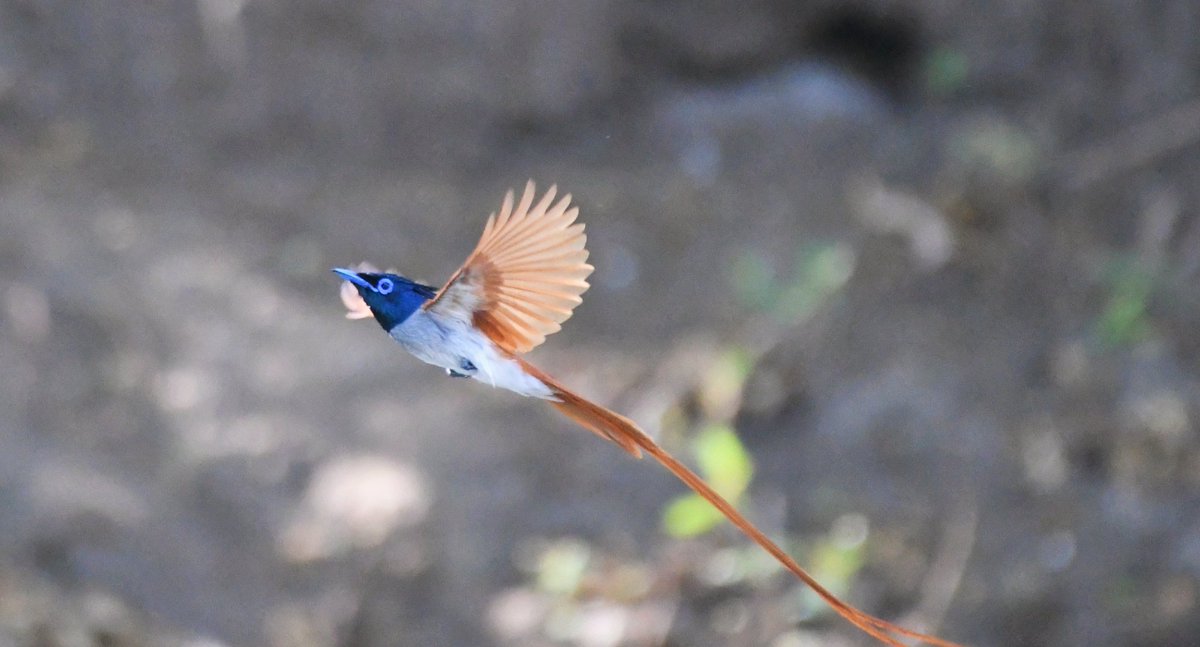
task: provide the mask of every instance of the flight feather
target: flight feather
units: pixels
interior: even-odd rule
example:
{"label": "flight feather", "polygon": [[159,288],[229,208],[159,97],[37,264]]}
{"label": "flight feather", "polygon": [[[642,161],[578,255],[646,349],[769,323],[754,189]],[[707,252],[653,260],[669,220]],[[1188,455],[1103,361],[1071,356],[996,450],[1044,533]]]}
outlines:
{"label": "flight feather", "polygon": [[499,212],[489,216],[482,235],[473,252],[440,291],[424,306],[427,310],[470,315],[473,323],[499,347],[512,354],[522,354],[542,343],[547,336],[559,330],[582,300],[580,295],[589,288],[587,278],[594,268],[585,262],[588,257],[583,223],[575,223],[579,208],[570,206],[571,196],[566,194],[556,202],[557,189],[552,185],[535,204],[535,184],[530,180],[518,202],[511,190],[507,192]]}

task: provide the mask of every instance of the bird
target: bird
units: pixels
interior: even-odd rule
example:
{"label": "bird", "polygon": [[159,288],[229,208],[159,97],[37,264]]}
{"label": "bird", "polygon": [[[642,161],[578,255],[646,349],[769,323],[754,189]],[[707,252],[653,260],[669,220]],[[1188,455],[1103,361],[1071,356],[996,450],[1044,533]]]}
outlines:
{"label": "bird", "polygon": [[492,212],[473,251],[440,289],[406,278],[394,270],[382,271],[366,263],[331,270],[343,279],[340,295],[350,320],[373,317],[389,336],[419,360],[443,369],[449,377],[472,379],[525,396],[544,400],[574,422],[638,459],[647,453],[722,513],[732,523],[814,591],[838,614],[877,640],[893,647],[904,647],[896,635],[941,647],[962,647],[956,643],[913,631],[865,613],[835,596],[702,479],[663,448],[629,418],[585,398],[525,360],[523,356],[559,329],[581,302],[594,266],[587,263],[586,235],[570,193],[556,200],[557,186],[552,186],[537,200],[536,185],[530,179],[518,201],[510,189],[505,195],[498,212]]}

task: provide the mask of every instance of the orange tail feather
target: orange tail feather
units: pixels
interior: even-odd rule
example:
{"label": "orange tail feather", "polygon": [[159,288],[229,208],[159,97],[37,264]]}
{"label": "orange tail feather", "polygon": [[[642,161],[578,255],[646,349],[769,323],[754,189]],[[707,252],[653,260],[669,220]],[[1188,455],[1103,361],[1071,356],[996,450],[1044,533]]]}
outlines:
{"label": "orange tail feather", "polygon": [[729,521],[770,554],[823,599],[835,612],[867,634],[892,647],[906,647],[893,634],[913,639],[939,647],[963,647],[959,644],[907,629],[870,615],[843,601],[820,584],[785,552],[750,522],[701,478],[663,449],[629,419],[573,393],[549,376],[522,360],[523,368],[548,386],[560,400],[549,402],[558,410],[585,428],[603,438],[610,440],[635,457],[641,458],[641,450],[646,451],[677,477],[726,516]]}

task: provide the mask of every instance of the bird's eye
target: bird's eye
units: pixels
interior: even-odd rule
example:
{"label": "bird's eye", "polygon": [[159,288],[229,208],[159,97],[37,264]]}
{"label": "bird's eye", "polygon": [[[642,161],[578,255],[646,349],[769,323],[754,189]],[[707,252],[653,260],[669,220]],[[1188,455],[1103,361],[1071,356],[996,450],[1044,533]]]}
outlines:
{"label": "bird's eye", "polygon": [[386,295],[392,292],[394,288],[394,284],[392,280],[388,278],[381,278],[377,284],[377,290],[381,295]]}

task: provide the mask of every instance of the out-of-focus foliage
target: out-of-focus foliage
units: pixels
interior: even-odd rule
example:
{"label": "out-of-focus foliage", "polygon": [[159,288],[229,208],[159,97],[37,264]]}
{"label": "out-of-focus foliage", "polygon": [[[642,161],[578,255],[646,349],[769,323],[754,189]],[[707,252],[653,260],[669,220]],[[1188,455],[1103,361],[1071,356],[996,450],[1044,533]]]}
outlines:
{"label": "out-of-focus foliage", "polygon": [[536,570],[538,588],[551,594],[572,595],[579,589],[590,558],[590,552],[587,546],[579,542],[560,541],[549,546],[539,557]]}
{"label": "out-of-focus foliage", "polygon": [[1107,347],[1126,346],[1146,339],[1152,329],[1148,311],[1149,302],[1155,291],[1157,280],[1156,274],[1136,259],[1127,258],[1113,262],[1105,275],[1108,293],[1095,325],[1096,333],[1101,343]]}
{"label": "out-of-focus foliage", "polygon": [[[699,432],[690,445],[696,458],[699,473],[713,488],[716,492],[736,506],[740,500],[753,475],[753,463],[732,427],[717,423],[709,426]],[[724,520],[724,516],[697,494],[692,493],[673,500],[665,509],[663,515],[663,526],[668,533],[677,537],[689,537],[705,533]]]}
{"label": "out-of-focus foliage", "polygon": [[737,412],[746,382],[752,373],[756,360],[750,351],[740,346],[732,346],[722,350],[707,367],[699,379],[696,395],[704,415],[708,420],[723,421],[731,419]]}
{"label": "out-of-focus foliage", "polygon": [[753,310],[769,312],[781,321],[788,322],[802,321],[812,314],[826,299],[835,294],[851,277],[854,267],[854,256],[845,246],[833,244],[805,246],[800,250],[788,271],[783,273],[776,272],[762,257],[752,250],[745,250],[735,258],[731,268],[730,283],[741,303]]}
{"label": "out-of-focus foliage", "polygon": [[925,67],[925,83],[929,90],[936,95],[949,95],[962,89],[968,81],[970,73],[970,63],[965,53],[946,47],[937,47],[927,55],[924,63]]}

